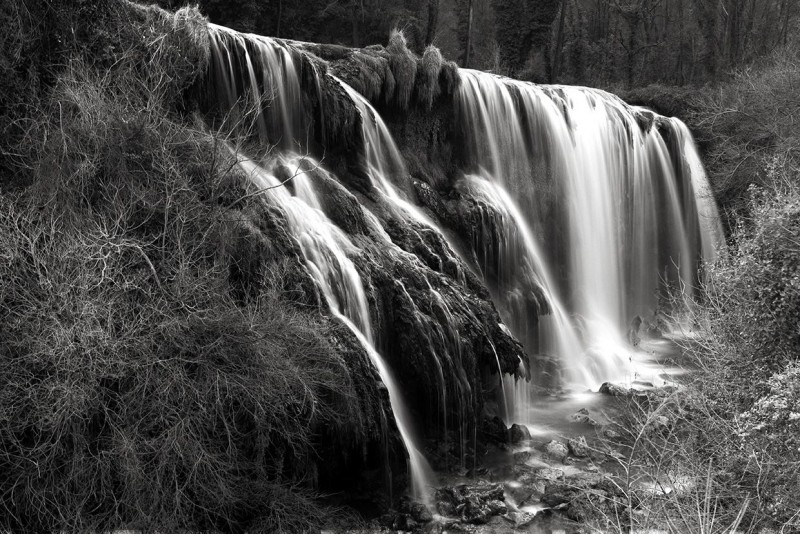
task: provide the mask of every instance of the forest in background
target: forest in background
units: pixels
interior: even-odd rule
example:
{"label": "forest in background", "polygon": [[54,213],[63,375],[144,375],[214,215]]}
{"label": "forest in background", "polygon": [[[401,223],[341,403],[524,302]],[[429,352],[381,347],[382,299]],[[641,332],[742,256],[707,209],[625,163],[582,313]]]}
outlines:
{"label": "forest in background", "polygon": [[[393,28],[403,29],[411,48],[420,54],[428,43],[440,48],[444,56],[456,60],[460,65],[542,83],[565,83],[599,87],[640,86],[655,83],[673,85],[701,84],[723,80],[732,72],[788,43],[795,31],[794,24],[800,11],[793,0],[309,0],[297,3],[280,0],[199,0],[199,7],[213,22],[247,32],[299,40],[329,43],[358,47],[383,43]],[[176,8],[187,3],[183,0],[157,0],[163,7]]]}

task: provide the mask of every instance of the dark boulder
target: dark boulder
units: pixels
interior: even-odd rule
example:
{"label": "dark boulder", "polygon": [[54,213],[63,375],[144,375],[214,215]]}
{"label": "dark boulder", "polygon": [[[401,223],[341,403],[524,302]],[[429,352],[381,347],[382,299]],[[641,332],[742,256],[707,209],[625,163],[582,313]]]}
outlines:
{"label": "dark boulder", "polygon": [[510,429],[510,440],[512,444],[516,445],[527,442],[531,440],[531,435],[529,430],[526,426],[517,424],[513,424]]}
{"label": "dark boulder", "polygon": [[427,506],[421,503],[412,503],[410,506],[411,516],[416,522],[421,523],[427,523],[433,520],[433,516]]}
{"label": "dark boulder", "polygon": [[606,395],[618,397],[625,397],[630,395],[630,390],[618,385],[606,382],[600,386],[599,393]]}
{"label": "dark boulder", "polygon": [[491,443],[506,444],[509,442],[509,433],[507,428],[501,418],[497,416],[490,418],[484,418],[481,430],[483,440]]}

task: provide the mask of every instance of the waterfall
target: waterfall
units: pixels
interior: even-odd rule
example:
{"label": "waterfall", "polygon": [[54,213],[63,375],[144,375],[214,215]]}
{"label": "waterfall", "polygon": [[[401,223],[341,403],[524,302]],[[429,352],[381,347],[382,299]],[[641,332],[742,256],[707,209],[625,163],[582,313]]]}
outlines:
{"label": "waterfall", "polygon": [[[321,208],[322,204],[309,178],[310,170],[327,174],[318,160],[292,152],[292,148],[304,148],[294,136],[303,115],[299,100],[301,95],[296,67],[288,50],[275,40],[258,36],[245,36],[223,28],[211,27],[212,63],[217,100],[227,117],[253,115],[260,142],[284,147],[277,155],[267,153],[258,163],[248,158],[238,162],[258,191],[263,191],[266,201],[283,210],[290,232],[299,245],[307,266],[333,314],[353,332],[373,364],[386,388],[399,433],[408,454],[413,496],[423,501],[428,500],[428,490],[432,485],[432,471],[420,449],[413,431],[413,421],[405,405],[401,391],[384,359],[376,349],[371,316],[363,281],[350,256],[358,255],[358,249],[346,234],[327,217]],[[286,167],[292,178],[293,194],[269,167]],[[271,95],[268,107],[257,105],[248,110],[245,96]],[[247,73],[245,80],[239,75],[243,71]],[[245,88],[236,86],[245,82]]]}
{"label": "waterfall", "polygon": [[[563,382],[596,389],[603,381],[629,378],[633,372],[628,366],[631,348],[624,342],[624,333],[633,317],[653,318],[658,306],[658,295],[668,283],[681,289],[689,299],[696,287],[701,259],[712,260],[722,237],[719,220],[696,149],[687,128],[678,120],[661,118],[646,110],[630,107],[614,96],[598,90],[577,87],[539,86],[462,68],[457,105],[468,163],[464,179],[474,191],[472,195],[489,205],[494,218],[491,230],[499,244],[478,243],[477,255],[497,264],[492,285],[503,316],[513,332],[539,360],[557,356]],[[533,278],[546,302],[536,330],[525,307],[519,305],[520,281]],[[516,417],[521,419],[528,393],[516,391]]]}
{"label": "waterfall", "polygon": [[[654,320],[660,297],[669,289],[691,299],[702,276],[702,261],[713,259],[722,236],[714,201],[691,135],[684,124],[632,106],[603,91],[577,87],[539,86],[462,68],[457,93],[449,96],[455,121],[448,156],[455,165],[439,181],[440,190],[422,192],[412,177],[386,123],[372,104],[301,44],[241,33],[210,25],[211,59],[204,91],[206,119],[214,128],[239,132],[253,158],[239,162],[262,199],[278,209],[332,315],[354,333],[386,387],[398,431],[408,453],[412,490],[423,499],[433,480],[415,429],[418,414],[427,417],[424,431],[447,444],[451,431],[458,430],[460,465],[464,468],[468,441],[475,438],[482,393],[479,371],[491,373],[504,421],[529,423],[535,388],[541,384],[569,389],[596,388],[603,382],[630,379],[636,374],[625,332],[634,316]],[[525,346],[529,362],[513,337]],[[330,205],[342,200],[341,213]]]}

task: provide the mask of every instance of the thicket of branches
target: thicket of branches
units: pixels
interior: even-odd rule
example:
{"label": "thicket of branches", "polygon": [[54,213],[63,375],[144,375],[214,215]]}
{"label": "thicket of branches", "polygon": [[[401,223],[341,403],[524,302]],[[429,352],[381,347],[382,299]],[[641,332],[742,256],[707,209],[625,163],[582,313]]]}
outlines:
{"label": "thicket of branches", "polygon": [[700,326],[699,334],[683,344],[687,354],[695,358],[698,368],[687,387],[652,403],[632,404],[633,417],[618,428],[626,435],[625,443],[630,446],[619,460],[623,475],[617,479],[621,493],[627,497],[628,513],[623,525],[641,529],[668,527],[670,532],[703,532],[716,533],[780,531],[794,532],[800,529],[800,500],[796,491],[800,475],[800,359],[800,231],[800,190],[795,169],[790,176],[779,172],[769,185],[750,187],[748,214],[734,232],[730,253],[710,269],[702,303],[695,304],[691,320]]}
{"label": "thicket of branches", "polygon": [[688,307],[697,332],[683,347],[699,366],[690,385],[665,399],[633,408],[637,416],[626,426],[632,447],[621,463],[634,481],[659,482],[645,486],[620,482],[631,501],[630,519],[638,529],[669,526],[672,532],[763,532],[765,528],[787,533],[800,530],[800,502],[796,490],[800,476],[800,390],[798,386],[800,355],[800,168],[797,157],[798,138],[796,90],[800,75],[796,52],[783,48],[758,67],[741,71],[732,80],[691,99],[691,117],[707,144],[711,180],[727,212],[730,232],[728,249],[712,266],[707,266],[701,301]]}
{"label": "thicket of branches", "polygon": [[[94,50],[61,43],[29,67],[47,74],[34,93],[5,95],[15,105],[3,106],[3,124],[13,135],[4,140],[0,196],[0,483],[0,529],[25,532],[104,531],[122,527],[171,532],[213,529],[258,532],[305,531],[339,512],[324,509],[313,499],[316,437],[324,427],[330,438],[356,444],[374,423],[366,420],[382,403],[357,386],[344,357],[365,357],[349,349],[352,336],[320,315],[300,261],[280,227],[280,215],[254,195],[226,147],[181,108],[183,92],[205,68],[208,47],[205,20],[196,10],[186,9],[174,14],[121,2],[98,7],[104,20],[122,22],[103,57],[93,57]],[[63,11],[78,17],[87,4],[77,1]],[[14,69],[20,57],[7,54],[3,57]],[[27,17],[24,8],[13,8],[12,17]]]}

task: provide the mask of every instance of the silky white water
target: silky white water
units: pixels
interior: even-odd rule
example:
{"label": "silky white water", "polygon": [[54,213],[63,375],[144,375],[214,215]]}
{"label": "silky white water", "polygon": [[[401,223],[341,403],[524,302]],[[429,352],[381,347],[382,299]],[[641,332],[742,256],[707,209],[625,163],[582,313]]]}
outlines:
{"label": "silky white water", "polygon": [[[369,307],[362,279],[349,256],[357,254],[358,250],[347,235],[325,216],[310,177],[311,171],[324,173],[321,163],[308,156],[301,156],[285,148],[277,154],[267,153],[261,163],[235,155],[250,180],[270,203],[281,208],[291,233],[300,245],[306,264],[334,315],[350,328],[365,350],[386,388],[398,430],[409,456],[409,467],[413,497],[426,502],[432,485],[432,471],[420,449],[413,431],[413,421],[407,410],[400,390],[383,358],[376,349]],[[215,77],[225,98],[229,116],[238,115],[241,122],[254,119],[261,142],[291,147],[300,128],[300,90],[296,68],[286,48],[272,39],[258,36],[245,36],[223,28],[211,27],[212,49],[218,66],[226,66]],[[260,106],[249,107],[239,99],[233,85],[238,78],[231,58],[233,53],[243,53],[249,87],[244,93],[271,99],[266,111]],[[290,173],[294,195],[270,169],[271,165],[287,168]],[[367,159],[373,165],[375,161],[387,159],[378,154]],[[385,176],[385,171],[376,167],[374,174],[380,177]],[[387,184],[384,189],[391,195],[392,188]],[[249,51],[255,49],[257,56],[252,58]],[[235,52],[228,44],[232,41],[236,48]],[[374,151],[380,147],[373,143]],[[252,45],[246,46],[245,39]]]}
{"label": "silky white water", "polygon": [[[460,462],[464,467],[468,427],[475,433],[478,424],[467,420],[481,391],[469,382],[463,360],[463,323],[480,324],[461,295],[471,270],[482,278],[508,330],[524,345],[531,362],[520,365],[519,375],[531,377],[531,382],[503,375],[501,356],[488,337],[482,355],[498,373],[499,410],[507,422],[531,423],[537,415],[531,404],[540,384],[575,391],[598,388],[603,381],[634,381],[642,372],[625,334],[635,317],[655,323],[661,316],[664,296],[671,292],[691,301],[702,275],[702,262],[714,259],[722,236],[715,204],[693,140],[684,124],[627,105],[608,93],[587,88],[533,85],[471,70],[462,70],[455,105],[454,151],[463,151],[450,193],[475,206],[476,227],[467,239],[443,231],[443,215],[415,206],[414,184],[388,126],[365,97],[313,61],[298,65],[302,53],[283,41],[239,33],[211,25],[213,120],[219,126],[255,134],[264,153],[240,164],[267,202],[280,208],[310,272],[332,313],[353,331],[386,386],[399,432],[408,453],[412,487],[416,496],[425,497],[433,479],[414,432],[415,424],[402,391],[384,357],[398,358],[372,324],[381,320],[380,309],[370,310],[367,281],[359,272],[371,259],[362,255],[367,248],[389,265],[408,264],[416,279],[406,287],[401,279],[389,280],[390,294],[401,300],[417,335],[413,348],[431,352],[426,371],[435,389],[429,402],[437,412],[437,435],[448,441],[450,428],[459,428]],[[359,119],[356,174],[368,181],[347,194],[357,199],[370,237],[348,235],[325,215],[326,198],[319,195],[314,175],[331,183],[338,180],[311,156],[310,139],[326,128],[321,87],[340,86]],[[407,250],[428,249],[433,242],[438,250],[423,259]],[[455,285],[444,275],[444,264],[456,265]],[[279,167],[289,172],[290,180],[275,176]]]}
{"label": "silky white water", "polygon": [[[464,179],[499,217],[502,230],[498,269],[515,274],[497,277],[494,290],[503,315],[517,337],[527,342],[527,349],[544,361],[556,357],[562,387],[596,389],[603,381],[632,381],[637,374],[631,347],[624,335],[634,316],[655,320],[661,292],[670,286],[690,300],[698,279],[701,260],[712,260],[721,237],[719,218],[693,142],[684,124],[672,118],[658,126],[654,114],[628,106],[619,99],[602,91],[573,87],[539,86],[462,68],[458,104],[472,170]],[[530,274],[518,266],[530,263],[550,311],[538,320],[538,338],[529,335],[529,315],[508,296],[519,295],[519,279]],[[509,420],[525,421],[532,390],[528,384],[507,380],[507,389],[514,389],[515,407]],[[684,159],[675,163],[664,136],[673,139]]]}

